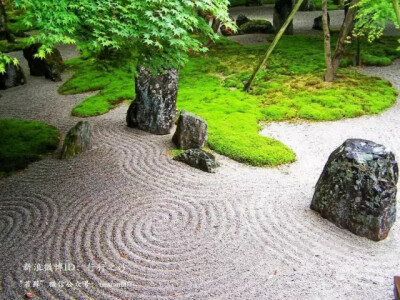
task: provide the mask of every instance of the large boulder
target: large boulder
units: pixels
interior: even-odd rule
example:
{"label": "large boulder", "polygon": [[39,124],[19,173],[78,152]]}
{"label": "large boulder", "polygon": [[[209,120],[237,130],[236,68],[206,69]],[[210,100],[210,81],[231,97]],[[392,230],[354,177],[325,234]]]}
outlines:
{"label": "large boulder", "polygon": [[93,125],[86,121],[79,121],[75,126],[70,129],[65,138],[61,154],[61,158],[64,159],[72,157],[77,155],[85,151],[89,148],[90,144],[91,132],[92,134]]}
{"label": "large boulder", "polygon": [[200,149],[189,149],[174,157],[173,159],[177,161],[183,162],[193,167],[201,170],[206,172],[213,173],[215,172],[215,170],[219,165],[215,158],[212,154]]}
{"label": "large boulder", "polygon": [[256,19],[245,23],[239,27],[239,32],[243,34],[257,33],[261,33],[270,34],[275,33],[275,32],[274,28],[270,22],[266,20]]}
{"label": "large boulder", "polygon": [[177,112],[176,105],[178,86],[178,73],[176,69],[170,69],[161,74],[152,75],[151,71],[143,67],[138,67],[138,75],[136,79],[136,99],[129,107],[126,120],[129,127],[137,128],[155,134],[162,135],[169,134],[175,120]]}
{"label": "large boulder", "polygon": [[246,23],[250,21],[250,19],[243,14],[239,14],[236,19],[236,25],[239,27]]}
{"label": "large boulder", "polygon": [[[314,20],[312,29],[317,30],[323,31],[323,27],[322,16],[320,16],[314,19]],[[328,12],[328,27],[330,27],[330,16]]]}
{"label": "large boulder", "polygon": [[394,154],[383,146],[370,141],[357,139],[350,139],[346,141],[331,154],[318,181],[310,208],[320,213],[322,217],[326,218],[342,228],[346,228],[357,235],[376,241],[386,238],[396,218],[396,199],[398,175],[398,166]]}
{"label": "large boulder", "polygon": [[316,8],[316,6],[313,0],[304,0],[299,10],[302,11],[314,11]]}
{"label": "large boulder", "polygon": [[[273,18],[273,25],[275,29],[277,33],[281,28],[287,19],[293,9],[293,8],[295,4],[295,0],[277,0],[275,3]],[[285,31],[285,34],[293,35],[293,22],[291,22]]]}
{"label": "large boulder", "polygon": [[0,89],[6,89],[25,84],[26,83],[26,79],[23,71],[20,65],[15,65],[12,63],[5,65],[5,73],[0,73]]}
{"label": "large boulder", "polygon": [[58,49],[53,48],[52,53],[45,55],[47,56],[43,59],[35,57],[38,51],[42,44],[33,44],[23,50],[23,54],[25,58],[28,62],[29,67],[31,76],[44,76],[49,79],[53,81],[61,81],[61,74],[65,67],[62,57]]}
{"label": "large boulder", "polygon": [[187,150],[188,149],[194,149],[196,148],[201,149],[204,145],[207,139],[207,123],[200,117],[186,111],[181,111],[177,124],[177,128],[172,140],[176,144],[179,149]]}

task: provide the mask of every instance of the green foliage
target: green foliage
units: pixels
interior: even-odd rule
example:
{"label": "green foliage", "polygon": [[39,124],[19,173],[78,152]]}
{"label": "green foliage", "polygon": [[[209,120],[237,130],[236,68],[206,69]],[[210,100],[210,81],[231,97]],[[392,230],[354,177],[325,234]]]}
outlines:
{"label": "green foliage", "polygon": [[[340,6],[336,4],[335,5],[333,0],[328,0],[328,10],[334,10],[343,9],[339,7]],[[317,10],[322,10],[322,2],[319,0],[315,0],[317,1],[314,1],[316,9]]]}
{"label": "green foliage", "polygon": [[[260,136],[257,132],[261,129],[259,122],[266,122],[303,119],[318,121],[355,117],[367,114],[376,114],[389,107],[395,102],[395,91],[386,81],[361,75],[350,69],[342,70],[336,83],[331,84],[323,82],[322,77],[325,68],[322,36],[284,36],[271,59],[268,66],[257,78],[252,94],[242,92],[243,84],[249,78],[253,68],[266,46],[241,46],[223,38],[211,50],[207,56],[194,56],[180,72],[178,107],[200,115],[209,123],[209,146],[216,151],[238,161],[258,166],[270,166],[292,162],[296,157],[289,148],[280,142],[273,139]],[[112,76],[106,79],[110,73],[123,72],[123,68],[112,66],[106,73],[95,60],[74,59],[67,64],[77,72],[71,81],[67,82],[61,89],[65,93],[78,93],[102,88],[106,92],[109,82],[114,82]],[[363,54],[373,57],[384,57],[390,60],[400,56],[398,52],[393,50],[393,44],[397,43],[394,38],[385,37],[373,44],[362,42]],[[120,77],[117,84],[129,88],[130,98],[134,96],[132,75]],[[107,101],[93,100],[94,104],[100,106],[99,111],[106,111],[111,107]],[[79,105],[85,113],[80,115],[90,115],[91,102],[84,101]],[[351,57],[355,50],[352,46],[347,49],[347,57]]]}
{"label": "green foliage", "polygon": [[59,141],[59,135],[57,129],[42,122],[32,121],[22,121],[18,120],[0,119],[0,178],[10,174],[18,170],[25,168],[29,163],[40,159],[46,154],[56,149]]}
{"label": "green foliage", "polygon": [[18,60],[16,58],[12,57],[9,56],[4,54],[5,53],[0,52],[0,73],[5,73],[6,69],[6,67],[8,64],[12,64],[16,65],[18,64]]}
{"label": "green foliage", "polygon": [[39,52],[39,56],[44,57],[47,52],[51,51],[52,46],[59,43],[77,43],[79,47],[87,50],[112,49],[123,51],[135,49],[139,54],[139,63],[150,68],[157,70],[180,66],[187,62],[189,52],[198,52],[203,53],[208,49],[202,45],[206,38],[214,41],[217,37],[200,13],[209,16],[214,16],[230,27],[231,22],[227,10],[228,0],[208,0],[190,1],[172,0],[168,1],[160,0],[147,1],[125,0],[110,1],[106,0],[78,0],[74,1],[64,0],[14,0],[19,7],[28,8],[26,24],[36,24],[40,33],[32,38],[41,41],[44,45]]}
{"label": "green foliage", "polygon": [[26,39],[22,38],[17,38],[15,42],[16,43],[10,43],[5,40],[0,40],[0,51],[4,53],[5,53],[22,50],[23,49],[27,46],[27,42]]}
{"label": "green foliage", "polygon": [[388,21],[392,21],[399,29],[400,24],[396,17],[395,10],[393,4],[393,0],[382,0],[378,1],[374,0],[361,0],[358,6],[358,10],[356,20],[355,31],[358,36],[367,36],[370,41],[380,37],[382,34]]}

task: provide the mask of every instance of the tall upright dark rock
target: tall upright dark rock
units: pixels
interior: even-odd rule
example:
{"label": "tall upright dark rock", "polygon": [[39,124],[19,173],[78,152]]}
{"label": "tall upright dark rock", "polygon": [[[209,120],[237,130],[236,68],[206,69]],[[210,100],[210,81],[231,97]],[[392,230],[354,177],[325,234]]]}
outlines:
{"label": "tall upright dark rock", "polygon": [[175,120],[177,112],[176,103],[178,88],[178,71],[175,69],[168,69],[162,74],[153,74],[147,69],[143,67],[138,67],[138,73],[135,84],[136,90],[136,98],[129,107],[126,118],[128,126],[140,129],[154,134],[161,135],[169,134]]}
{"label": "tall upright dark rock", "polygon": [[338,226],[349,230],[357,235],[377,241],[385,239],[396,219],[396,199],[398,175],[398,166],[393,153],[383,146],[370,141],[355,139],[350,139],[345,142],[331,154],[318,181],[310,208],[322,214],[321,216],[331,221]]}
{"label": "tall upright dark rock", "polygon": [[[275,29],[277,33],[281,28],[287,19],[293,9],[293,8],[295,4],[295,0],[277,0],[275,4],[274,10],[273,21],[273,25]],[[285,31],[285,34],[293,35],[293,22],[291,22]]]}

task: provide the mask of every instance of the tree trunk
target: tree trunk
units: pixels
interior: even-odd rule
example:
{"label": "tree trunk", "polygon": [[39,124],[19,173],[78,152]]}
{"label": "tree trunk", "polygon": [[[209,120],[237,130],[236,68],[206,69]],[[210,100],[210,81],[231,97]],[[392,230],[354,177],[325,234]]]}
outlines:
{"label": "tree trunk", "polygon": [[162,73],[154,75],[148,69],[139,66],[135,85],[136,89],[136,98],[129,107],[126,120],[129,127],[134,127],[154,134],[161,135],[169,134],[175,120],[177,112],[176,105],[178,86],[178,71],[175,69],[170,69]]}
{"label": "tree trunk", "polygon": [[330,30],[328,22],[328,9],[327,0],[322,0],[322,19],[324,35],[324,50],[326,66],[327,67],[324,78],[326,82],[333,82],[335,76],[333,71],[332,60],[331,39]]}
{"label": "tree trunk", "polygon": [[12,43],[16,41],[15,40],[8,28],[8,19],[7,15],[6,8],[5,0],[0,0],[0,24],[1,30],[4,34],[8,42]]}
{"label": "tree trunk", "polygon": [[219,19],[216,17],[214,17],[212,21],[212,26],[211,26],[214,33],[217,33],[221,23]]}
{"label": "tree trunk", "polygon": [[400,11],[399,4],[397,0],[393,0],[393,4],[397,20],[399,27],[400,25]]}
{"label": "tree trunk", "polygon": [[332,61],[333,71],[336,76],[336,74],[340,65],[340,61],[343,55],[345,49],[347,45],[346,41],[349,35],[352,31],[354,27],[354,22],[357,11],[357,8],[354,6],[361,0],[354,0],[350,5],[343,24],[340,31],[334,55]]}
{"label": "tree trunk", "polygon": [[[334,54],[331,63],[332,67],[332,71],[327,65],[327,71],[324,77],[326,81],[333,81],[336,75],[340,65],[340,61],[343,55],[345,49],[347,45],[347,40],[349,35],[352,31],[354,27],[354,22],[357,10],[355,6],[360,0],[354,0],[350,4],[340,31],[339,35]],[[333,78],[331,77],[333,73]]]}
{"label": "tree trunk", "polygon": [[299,0],[281,28],[280,29],[278,33],[275,37],[272,43],[269,47],[263,58],[260,62],[259,64],[254,71],[250,79],[247,83],[244,88],[244,91],[249,91],[257,75],[261,68],[267,61],[277,44],[283,35],[286,29],[292,21],[295,15],[299,9],[303,1],[304,0]]}

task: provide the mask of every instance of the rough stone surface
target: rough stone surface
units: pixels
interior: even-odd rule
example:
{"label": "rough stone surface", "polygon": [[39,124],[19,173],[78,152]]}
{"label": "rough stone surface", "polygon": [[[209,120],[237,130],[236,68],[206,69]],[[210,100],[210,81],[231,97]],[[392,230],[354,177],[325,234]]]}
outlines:
{"label": "rough stone surface", "polygon": [[90,144],[91,135],[93,127],[89,122],[85,121],[79,121],[76,125],[69,130],[64,141],[61,156],[62,160],[63,159],[69,158],[77,155],[85,151],[89,148]]}
{"label": "rough stone surface", "polygon": [[[283,25],[290,14],[294,6],[295,2],[294,0],[277,0],[275,4],[273,18],[273,25],[275,29],[277,33]],[[291,22],[285,31],[285,34],[293,35],[293,22]]]}
{"label": "rough stone surface", "polygon": [[275,33],[274,27],[272,25],[269,21],[265,20],[249,20],[251,21],[247,22],[241,26],[240,25],[239,31],[241,34],[260,33],[267,33],[265,34],[272,33],[270,34]]}
{"label": "rough stone surface", "polygon": [[250,21],[250,19],[243,14],[239,14],[236,19],[236,25],[239,27],[246,23]]}
{"label": "rough stone surface", "polygon": [[176,69],[172,69],[166,70],[164,74],[153,75],[150,71],[143,67],[138,67],[138,76],[135,83],[136,89],[136,99],[129,107],[126,120],[129,127],[134,127],[154,134],[161,135],[169,134],[175,120],[177,112],[176,105],[178,86],[178,73]]}
{"label": "rough stone surface", "polygon": [[4,74],[0,74],[0,89],[6,89],[14,87],[25,84],[26,83],[26,79],[23,71],[20,65],[9,64],[4,68],[6,69]]}
{"label": "rough stone surface", "polygon": [[176,144],[179,149],[187,150],[188,149],[194,149],[196,148],[201,149],[204,145],[207,139],[207,127],[208,129],[207,122],[200,117],[186,111],[182,111],[179,117],[177,124],[177,128],[172,140]]}
{"label": "rough stone surface", "polygon": [[300,11],[314,11],[316,8],[315,4],[313,0],[304,0],[301,6],[300,7]]}
{"label": "rough stone surface", "polygon": [[61,74],[65,67],[63,62],[62,57],[58,49],[54,48],[53,49],[52,53],[45,55],[47,56],[43,59],[33,57],[38,51],[41,45],[39,44],[33,44],[23,50],[24,57],[28,62],[29,67],[31,76],[44,76],[49,79],[53,81],[61,81]]}
{"label": "rough stone surface", "polygon": [[331,154],[319,179],[312,201],[311,208],[341,228],[345,228],[358,235],[377,241],[386,238],[396,219],[396,200],[398,173],[398,166],[393,153],[388,150],[383,146],[370,141],[358,139],[348,139]]}
{"label": "rough stone surface", "polygon": [[215,158],[212,154],[205,151],[201,149],[189,149],[174,157],[173,159],[177,161],[183,162],[193,167],[209,173],[215,173],[215,170],[219,165]]}
{"label": "rough stone surface", "polygon": [[[317,30],[323,31],[323,27],[322,16],[318,16],[320,17],[315,18],[313,24],[312,29]],[[328,24],[330,28],[330,16],[328,12]]]}

